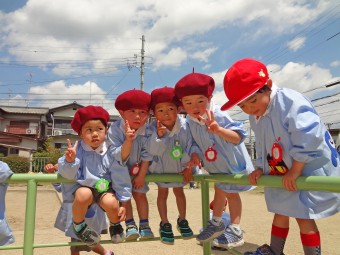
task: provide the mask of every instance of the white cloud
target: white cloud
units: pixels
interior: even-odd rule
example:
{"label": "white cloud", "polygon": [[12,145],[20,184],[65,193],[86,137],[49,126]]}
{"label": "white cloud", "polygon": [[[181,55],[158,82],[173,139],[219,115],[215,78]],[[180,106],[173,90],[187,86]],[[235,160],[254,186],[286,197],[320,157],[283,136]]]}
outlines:
{"label": "white cloud", "polygon": [[340,65],[340,60],[336,60],[336,61],[331,62],[330,66],[335,67],[339,67]]}
{"label": "white cloud", "polygon": [[191,58],[199,60],[203,62],[208,62],[210,55],[214,53],[217,49],[216,47],[212,48],[209,48],[202,51],[199,51],[194,53],[190,55]]}
{"label": "white cloud", "polygon": [[293,51],[295,52],[300,49],[304,47],[306,39],[306,37],[297,37],[287,43],[288,48]]}
{"label": "white cloud", "polygon": [[159,56],[159,58],[157,62],[157,66],[155,67],[170,66],[178,66],[184,61],[187,59],[187,54],[183,49],[179,48],[173,48],[167,53],[169,54]]}

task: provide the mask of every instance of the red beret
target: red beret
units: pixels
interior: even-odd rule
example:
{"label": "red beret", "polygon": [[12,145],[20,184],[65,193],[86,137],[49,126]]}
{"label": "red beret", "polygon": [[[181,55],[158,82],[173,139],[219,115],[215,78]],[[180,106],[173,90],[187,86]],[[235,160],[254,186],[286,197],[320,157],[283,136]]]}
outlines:
{"label": "red beret", "polygon": [[155,106],[159,103],[162,103],[169,102],[173,103],[178,106],[180,103],[176,96],[175,97],[174,88],[168,87],[162,87],[164,88],[159,88],[152,91],[151,94],[151,109],[155,110]]}
{"label": "red beret", "polygon": [[241,102],[247,98],[252,95],[265,85],[269,78],[268,72],[266,66],[262,63],[254,59],[246,58],[247,59],[242,59],[234,63],[229,69],[226,74],[224,78],[224,90],[227,97],[229,101],[222,106],[220,110],[226,110],[237,104]]}
{"label": "red beret", "polygon": [[106,126],[109,120],[110,120],[110,116],[108,112],[100,106],[96,106],[90,105],[85,107],[84,107],[77,110],[71,122],[71,126],[75,132],[76,131],[79,135],[80,134],[82,126],[86,121],[91,120],[99,119],[103,121]]}
{"label": "red beret", "polygon": [[184,96],[197,95],[203,95],[207,97],[211,97],[215,87],[215,83],[212,77],[209,76],[204,74],[198,73],[190,73],[182,78],[176,83],[175,88],[175,93],[177,97],[181,100]]}
{"label": "red beret", "polygon": [[116,98],[115,102],[115,106],[117,110],[121,110],[124,111],[133,109],[137,109],[149,111],[150,109],[151,98],[150,94],[147,93],[141,90],[132,89],[121,94]]}

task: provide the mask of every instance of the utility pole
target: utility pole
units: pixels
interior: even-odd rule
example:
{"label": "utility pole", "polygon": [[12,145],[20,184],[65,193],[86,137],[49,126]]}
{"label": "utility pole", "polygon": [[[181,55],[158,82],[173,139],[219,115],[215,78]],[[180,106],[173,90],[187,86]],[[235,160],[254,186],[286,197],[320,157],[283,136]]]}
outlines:
{"label": "utility pole", "polygon": [[144,52],[145,54],[144,46],[145,38],[143,34],[142,37],[142,42],[141,57],[140,74],[141,90],[144,90]]}

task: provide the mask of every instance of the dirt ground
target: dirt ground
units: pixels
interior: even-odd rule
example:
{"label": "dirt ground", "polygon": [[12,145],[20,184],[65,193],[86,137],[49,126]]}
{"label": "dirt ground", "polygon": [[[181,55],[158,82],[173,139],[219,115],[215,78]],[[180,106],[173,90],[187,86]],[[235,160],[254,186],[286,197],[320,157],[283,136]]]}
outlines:
{"label": "dirt ground", "polygon": [[[241,224],[244,231],[244,238],[246,243],[241,247],[237,248],[238,252],[243,252],[256,249],[256,247],[264,243],[269,242],[272,218],[272,214],[267,212],[263,194],[259,188],[252,191],[241,193],[241,197],[243,202],[243,212]],[[38,186],[37,209],[35,235],[35,244],[52,243],[62,243],[70,241],[63,233],[53,227],[56,216],[60,206],[60,198],[51,185]],[[104,244],[104,246],[114,251],[116,255],[126,255],[130,254],[141,255],[156,255],[160,254],[165,255],[196,255],[203,254],[202,247],[198,245],[195,239],[187,240],[175,239],[175,245],[166,245],[158,241],[115,244]],[[6,214],[16,239],[15,246],[23,243],[24,224],[26,195],[26,187],[10,185],[6,198]],[[317,221],[322,240],[322,254],[327,255],[340,255],[340,247],[337,242],[340,240],[340,213],[331,217]],[[187,218],[196,235],[202,226],[201,207],[201,189],[196,189],[190,190],[187,185],[185,191],[187,198]],[[299,233],[295,220],[291,220],[290,230],[285,249],[285,255],[296,255],[303,254]],[[150,191],[148,195],[150,206],[150,220],[151,227],[158,238],[158,233],[159,217],[156,204],[157,188],[156,184],[150,184]],[[178,213],[173,193],[169,193],[168,206],[168,211],[169,219],[173,225],[174,233],[177,237],[179,234],[175,227]],[[71,254],[68,247],[36,248],[33,254],[38,255],[48,254],[53,255]],[[23,254],[23,250],[1,250],[0,255],[14,255]],[[212,255],[233,254],[227,251],[220,251],[212,250]],[[101,240],[109,240],[109,235],[103,235]],[[92,252],[87,253],[82,251],[82,254],[96,254]],[[136,220],[138,220],[137,213],[135,213]],[[211,190],[210,197],[214,196]]]}

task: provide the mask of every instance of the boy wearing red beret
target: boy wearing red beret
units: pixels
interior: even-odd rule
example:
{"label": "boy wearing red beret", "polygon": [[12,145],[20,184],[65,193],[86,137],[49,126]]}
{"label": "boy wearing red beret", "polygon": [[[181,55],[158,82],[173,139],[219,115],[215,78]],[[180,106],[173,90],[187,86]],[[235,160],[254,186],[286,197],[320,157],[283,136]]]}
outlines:
{"label": "boy wearing red beret", "polygon": [[340,158],[334,146],[334,141],[309,100],[298,92],[285,88],[278,88],[269,77],[267,68],[264,64],[254,59],[246,58],[235,62],[226,73],[224,80],[224,90],[229,101],[221,109],[226,110],[237,104],[249,117],[251,128],[255,131],[257,156],[256,165],[256,170],[249,175],[249,179],[252,184],[257,185],[257,179],[264,175],[281,175],[284,189],[280,188],[265,187],[265,197],[267,205],[269,211],[275,213],[272,225],[270,246],[265,244],[261,246],[254,252],[248,252],[244,254],[283,254],[284,245],[289,231],[289,217],[295,218],[300,229],[301,240],[305,254],[312,255],[321,255],[320,235],[315,220],[333,215],[340,211],[340,194],[328,192],[297,190],[296,179],[300,176],[340,176]]}
{"label": "boy wearing red beret", "polygon": [[150,109],[150,94],[140,90],[133,89],[120,94],[115,101],[115,106],[122,117],[111,125],[108,132],[108,138],[114,147],[114,151],[113,155],[118,161],[127,166],[131,176],[133,185],[132,193],[135,200],[140,221],[139,231],[133,217],[133,213],[131,201],[127,204],[126,219],[126,240],[147,239],[155,237],[149,225],[149,208],[146,194],[149,189],[145,181],[145,176],[147,173],[152,156],[146,151],[146,142],[147,136],[151,134],[146,123]]}
{"label": "boy wearing red beret", "polygon": [[[243,142],[245,138],[246,133],[240,122],[234,122],[227,114],[222,112],[212,101],[212,95],[215,85],[213,78],[207,75],[198,73],[191,73],[180,79],[175,86],[175,94],[181,101],[184,108],[187,113],[187,121],[193,138],[200,149],[203,162],[204,169],[212,174],[216,173],[233,174],[248,174],[254,169],[249,155]],[[206,242],[213,241],[213,245],[217,247],[226,248],[236,247],[244,244],[243,235],[240,224],[242,205],[239,192],[249,190],[253,188],[252,186],[247,186],[223,183],[215,183],[214,188],[215,189],[213,215],[206,228],[197,236],[197,240],[201,242]],[[222,221],[222,214],[226,198],[227,197],[231,220],[231,224],[226,229]],[[224,239],[218,238],[221,234],[224,234]]]}
{"label": "boy wearing red beret", "polygon": [[169,87],[163,87],[152,91],[151,96],[151,106],[156,120],[150,125],[153,132],[148,139],[148,151],[154,156],[153,161],[149,169],[149,173],[162,174],[170,173],[183,175],[183,182],[178,183],[170,182],[157,182],[158,190],[157,205],[161,220],[160,225],[160,234],[161,242],[168,244],[174,244],[174,237],[171,224],[169,222],[167,215],[167,201],[169,188],[173,188],[173,192],[176,198],[179,215],[177,222],[177,228],[184,239],[189,239],[193,237],[193,233],[186,218],[186,199],[183,188],[185,184],[189,182],[192,178],[192,167],[199,164],[199,156],[194,152],[199,150],[194,148],[191,134],[184,118],[177,116],[181,110],[180,103],[177,99],[174,93],[174,89]]}
{"label": "boy wearing red beret", "polygon": [[79,186],[74,193],[74,200],[72,208],[73,222],[73,229],[76,236],[82,241],[88,245],[94,245],[99,243],[100,239],[99,231],[88,226],[85,221],[85,217],[89,207],[96,202],[106,213],[110,221],[110,232],[111,240],[115,243],[124,241],[124,233],[120,221],[125,220],[125,211],[126,204],[131,198],[131,182],[126,167],[118,163],[112,156],[111,148],[106,141],[107,125],[110,118],[108,112],[99,106],[89,106],[78,109],[72,120],[71,125],[81,138],[73,147],[68,139],[68,149],[63,157],[58,160],[58,172],[67,179],[76,180]]}

